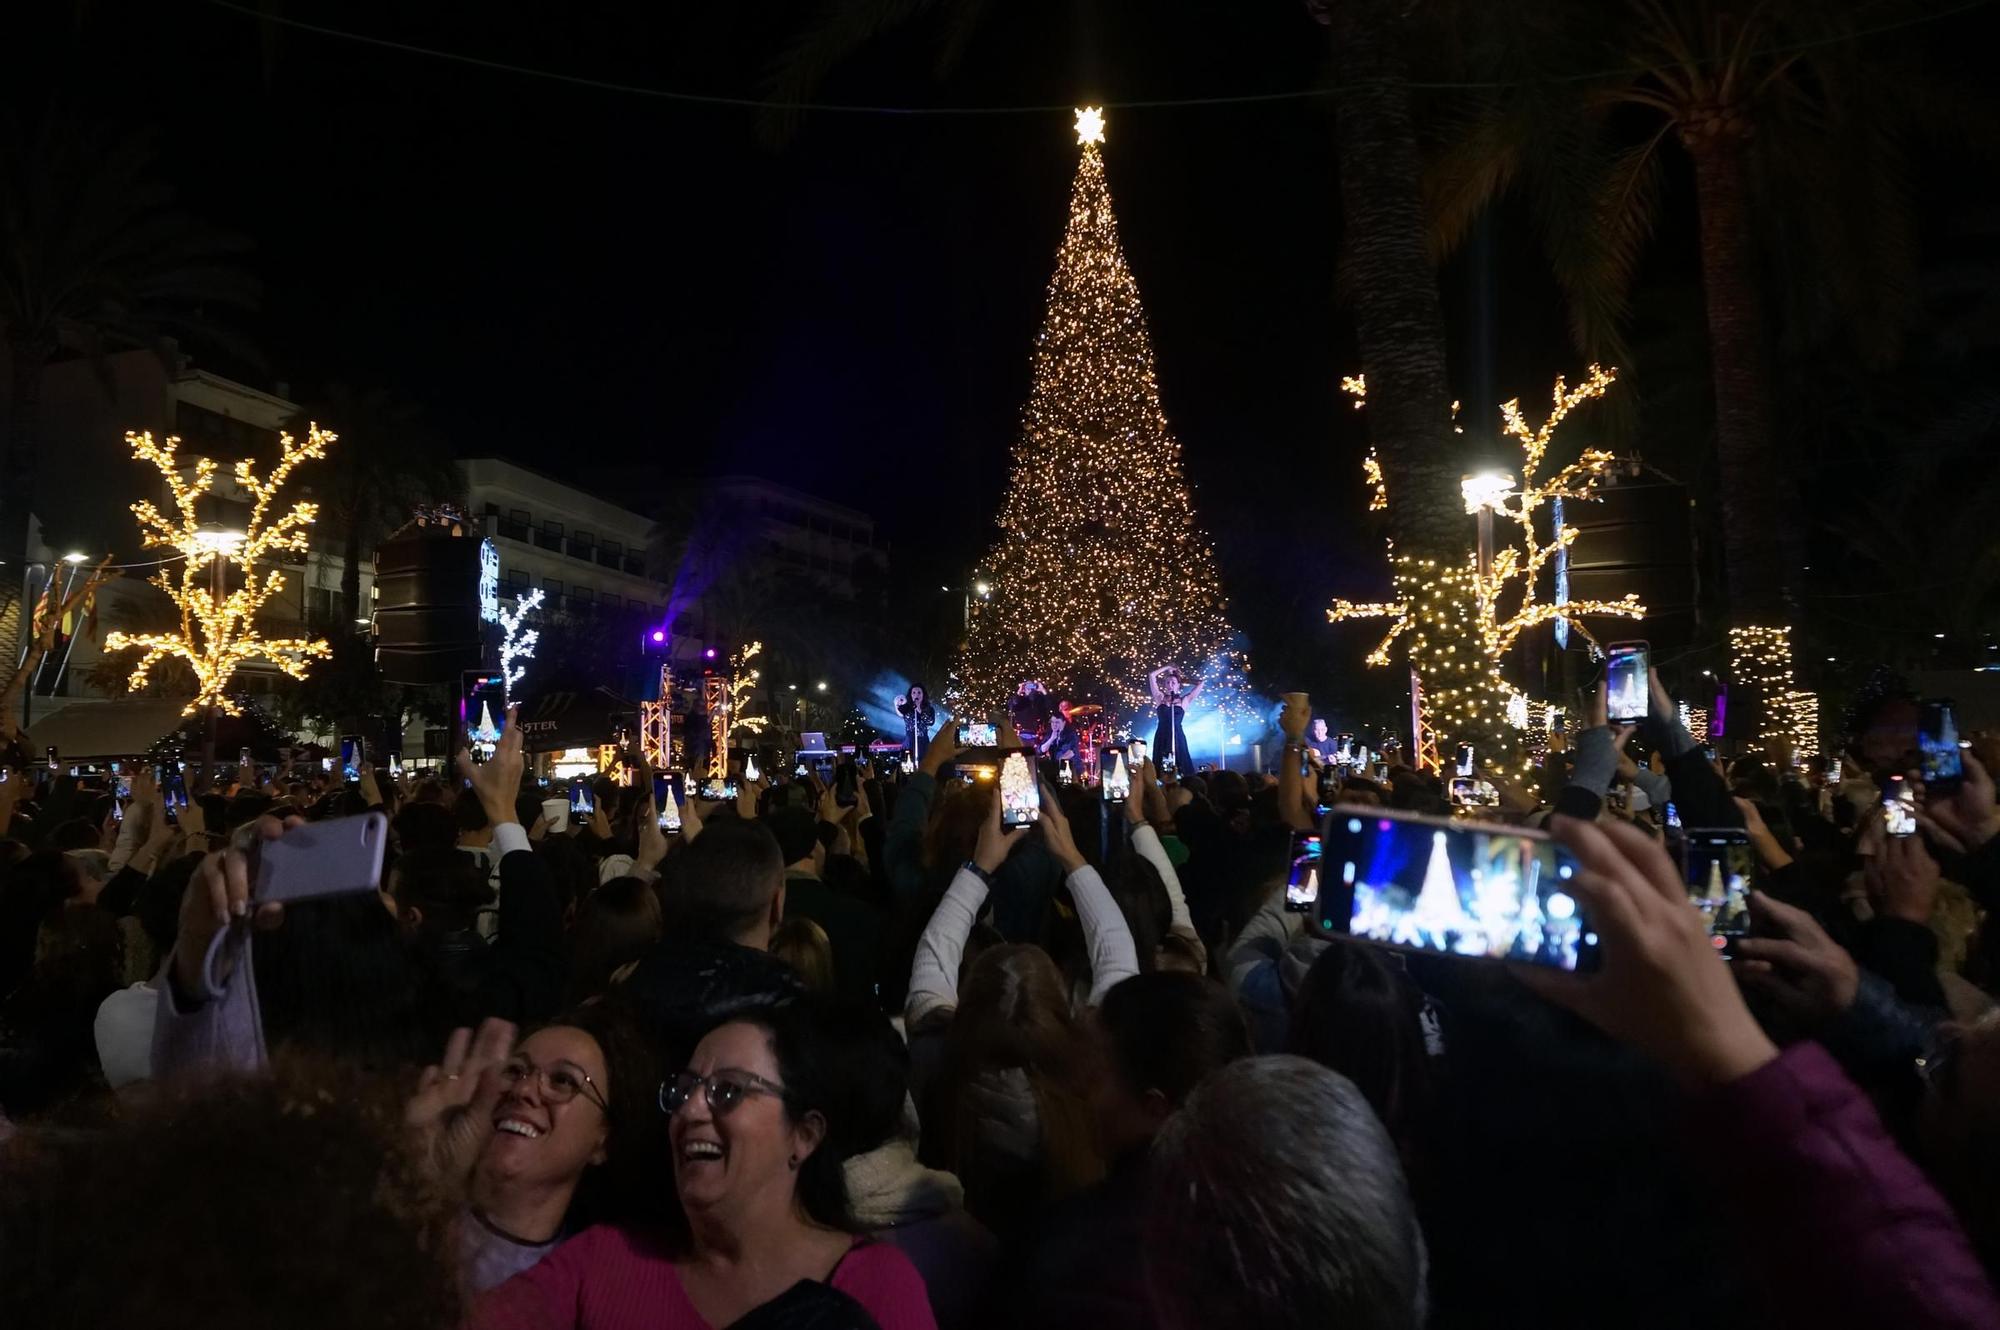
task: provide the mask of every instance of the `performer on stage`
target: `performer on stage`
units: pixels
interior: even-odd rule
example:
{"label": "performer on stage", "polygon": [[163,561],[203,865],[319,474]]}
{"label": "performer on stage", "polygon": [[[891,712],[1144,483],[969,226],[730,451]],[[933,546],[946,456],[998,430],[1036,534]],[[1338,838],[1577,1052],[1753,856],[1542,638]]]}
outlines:
{"label": "performer on stage", "polygon": [[906,734],[906,751],[910,761],[920,763],[924,756],[936,723],[934,710],[928,699],[927,690],[920,684],[912,684],[907,691],[896,700],[896,710],[904,719]]}
{"label": "performer on stage", "polygon": [[1053,764],[1066,759],[1076,763],[1080,756],[1077,732],[1069,723],[1066,711],[1058,710],[1050,716],[1048,736],[1036,747],[1040,757]]}
{"label": "performer on stage", "polygon": [[1178,772],[1191,775],[1195,769],[1184,731],[1185,708],[1201,693],[1205,681],[1196,679],[1191,687],[1183,689],[1183,678],[1177,666],[1167,665],[1155,670],[1149,678],[1151,697],[1158,710],[1158,719],[1152,752],[1157,763],[1171,756]]}
{"label": "performer on stage", "polygon": [[1007,708],[1010,719],[1022,743],[1029,747],[1038,748],[1049,732],[1053,702],[1041,681],[1024,681],[1018,686],[1016,695],[1008,701]]}

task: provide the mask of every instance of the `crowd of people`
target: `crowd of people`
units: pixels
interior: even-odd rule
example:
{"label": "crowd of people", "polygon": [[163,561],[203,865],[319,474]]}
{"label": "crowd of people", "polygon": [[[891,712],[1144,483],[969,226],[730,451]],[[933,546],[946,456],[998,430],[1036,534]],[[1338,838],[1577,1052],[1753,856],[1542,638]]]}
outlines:
{"label": "crowd of people", "polygon": [[[247,768],[174,811],[143,772],[125,802],[54,773],[5,771],[0,804],[0,1322],[9,1326],[340,1327],[1038,1327],[1865,1326],[2000,1326],[2000,1040],[1990,911],[2000,896],[2000,802],[1976,739],[1957,790],[1917,793],[1918,835],[1885,835],[1878,782],[1917,767],[1917,700],[1886,687],[1856,710],[1840,769],[1715,760],[1685,729],[1656,677],[1645,724],[1577,730],[1533,789],[1485,771],[1499,807],[1454,807],[1448,778],[1393,763],[1346,766],[1302,695],[1287,695],[1276,775],[1193,770],[1179,720],[1200,686],[1162,673],[1152,684],[1172,773],[1134,762],[1127,792],[1049,782],[1032,828],[1004,825],[994,781],[962,778],[956,732],[918,691],[904,700],[915,770],[743,782],[733,801],[690,800],[667,832],[650,772],[598,783],[588,818],[552,820],[510,718],[493,753],[444,777],[287,780]],[[1378,948],[1285,905],[1296,835],[1320,828],[1331,804],[1545,828],[1567,851],[1599,957],[1592,973]],[[1669,804],[1684,827],[1743,830],[1759,858],[1747,932],[1721,950],[1666,843]],[[264,847],[328,819],[375,816],[387,835],[380,882],[272,894]]]}

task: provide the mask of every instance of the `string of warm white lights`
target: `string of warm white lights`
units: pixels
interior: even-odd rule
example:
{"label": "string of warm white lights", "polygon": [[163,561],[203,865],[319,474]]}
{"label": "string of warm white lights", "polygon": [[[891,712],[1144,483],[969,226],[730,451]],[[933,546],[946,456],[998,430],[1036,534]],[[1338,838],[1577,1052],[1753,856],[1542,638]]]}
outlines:
{"label": "string of warm white lights", "polygon": [[1075,115],[1080,152],[1069,215],[1033,356],[1033,381],[998,520],[999,540],[982,566],[990,594],[970,603],[967,647],[954,672],[953,706],[991,712],[1025,679],[1040,679],[1060,695],[1131,708],[1148,700],[1147,675],[1161,664],[1177,663],[1188,675],[1224,654],[1223,674],[1239,670],[1211,544],[1196,520],[1182,467],[1181,450],[1160,405],[1154,358],[1139,288],[1123,254],[1100,151],[1104,128],[1101,110],[1083,107]]}
{"label": "string of warm white lights", "polygon": [[[297,464],[322,458],[338,436],[313,424],[303,442],[281,432],[279,461],[267,477],[259,478],[249,460],[236,462],[234,481],[254,499],[248,524],[242,532],[223,532],[202,527],[196,506],[213,488],[216,464],[210,458],[195,458],[191,477],[183,477],[176,436],[157,445],[150,432],[125,435],[136,459],[153,463],[170,488],[180,522],[170,522],[149,499],[131,505],[147,546],[174,548],[183,561],[177,581],[163,570],[150,580],[173,600],[181,615],[179,632],[130,634],[114,630],[105,641],[107,652],[136,648],[144,651],[127,682],[134,692],[144,687],[155,664],[174,656],[186,661],[197,677],[197,694],[183,710],[186,715],[208,705],[234,716],[242,711],[225,693],[235,672],[246,660],[265,659],[296,680],[306,678],[309,660],[329,654],[324,639],[259,637],[255,620],[260,609],[285,583],[282,571],[258,569],[264,559],[280,553],[304,554],[319,505],[301,501],[275,521],[266,523],[266,512]],[[218,597],[211,587],[218,559],[237,565],[243,585]]]}
{"label": "string of warm white lights", "polygon": [[[1366,658],[1368,666],[1386,666],[1399,640],[1421,682],[1419,729],[1443,740],[1476,739],[1488,750],[1481,760],[1495,769],[1524,771],[1517,728],[1507,722],[1513,690],[1503,680],[1499,663],[1523,632],[1542,624],[1564,620],[1588,636],[1581,615],[1643,617],[1644,608],[1632,594],[1616,601],[1588,600],[1556,604],[1539,601],[1538,584],[1543,567],[1577,538],[1577,529],[1557,522],[1547,543],[1537,533],[1537,512],[1558,500],[1590,500],[1614,458],[1602,449],[1584,449],[1576,461],[1544,479],[1540,474],[1556,430],[1577,406],[1604,395],[1615,381],[1616,371],[1592,365],[1585,380],[1573,387],[1557,377],[1550,416],[1538,427],[1529,426],[1516,398],[1501,405],[1503,434],[1518,441],[1522,455],[1520,482],[1494,488],[1467,486],[1467,506],[1513,522],[1519,539],[1494,550],[1486,572],[1475,550],[1457,567],[1390,551],[1395,601],[1370,603],[1337,601],[1327,614],[1331,621],[1390,618],[1390,629]],[[1372,490],[1371,511],[1388,507],[1389,498],[1373,453],[1364,464]],[[1352,375],[1341,382],[1359,405],[1365,401],[1365,379]]]}
{"label": "string of warm white lights", "polygon": [[761,670],[749,667],[749,662],[761,653],[762,641],[754,641],[732,653],[726,707],[729,720],[728,733],[744,731],[752,735],[761,735],[768,725],[767,716],[749,714],[748,708],[753,700],[755,687],[761,679]]}
{"label": "string of warm white lights", "polygon": [[1795,687],[1790,626],[1732,626],[1729,636],[1733,682],[1755,699],[1757,725],[1755,734],[1748,737],[1751,750],[1776,754],[1788,753],[1802,758],[1818,753],[1818,695]]}

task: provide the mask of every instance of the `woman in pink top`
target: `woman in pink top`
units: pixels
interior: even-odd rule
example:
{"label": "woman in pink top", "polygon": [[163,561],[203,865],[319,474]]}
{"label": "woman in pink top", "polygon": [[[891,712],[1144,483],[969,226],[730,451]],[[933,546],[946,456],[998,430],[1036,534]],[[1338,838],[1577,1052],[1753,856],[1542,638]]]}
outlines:
{"label": "woman in pink top", "polygon": [[672,1147],[675,1186],[688,1224],[683,1238],[604,1225],[588,1230],[478,1301],[473,1320],[483,1330],[698,1330],[729,1326],[780,1300],[829,1299],[828,1286],[855,1303],[884,1330],[936,1330],[925,1286],[910,1261],[894,1248],[854,1236],[843,1174],[844,1160],[860,1146],[834,1106],[851,1102],[838,1080],[847,1071],[827,1055],[839,1041],[821,1037],[821,1001],[803,998],[783,1006],[744,1014],[708,1033],[687,1067],[661,1085],[659,1100]]}

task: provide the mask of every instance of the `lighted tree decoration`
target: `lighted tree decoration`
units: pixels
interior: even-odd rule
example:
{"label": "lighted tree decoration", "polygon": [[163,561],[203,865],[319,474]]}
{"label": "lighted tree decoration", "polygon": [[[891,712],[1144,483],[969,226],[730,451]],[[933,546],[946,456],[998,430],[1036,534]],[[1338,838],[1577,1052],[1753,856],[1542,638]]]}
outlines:
{"label": "lighted tree decoration", "polygon": [[[179,523],[170,522],[150,500],[132,504],[148,548],[171,548],[181,556],[178,575],[164,568],[150,580],[170,597],[180,612],[179,632],[130,634],[114,630],[104,642],[107,652],[136,648],[144,652],[129,677],[130,689],[141,690],[156,663],[176,655],[186,661],[197,677],[198,692],[182,711],[185,715],[210,706],[233,716],[242,711],[225,693],[238,667],[249,660],[265,659],[295,679],[305,679],[310,660],[330,654],[323,639],[260,637],[255,623],[259,610],[285,583],[283,572],[261,566],[275,554],[304,554],[318,504],[297,502],[281,517],[267,521],[272,504],[297,464],[322,459],[338,435],[312,424],[304,442],[282,432],[280,459],[268,476],[260,479],[247,459],[235,463],[234,482],[253,497],[251,512],[244,532],[221,534],[204,528],[197,517],[197,503],[212,490],[215,461],[197,457],[187,477],[177,456],[178,436],[157,445],[150,432],[125,435],[136,459],[153,463],[171,489]],[[217,560],[234,564],[241,575],[241,586],[217,595]]]}
{"label": "lighted tree decoration", "polygon": [[[1394,645],[1401,639],[1420,682],[1425,725],[1437,736],[1475,740],[1519,769],[1519,730],[1507,722],[1512,692],[1501,676],[1500,662],[1522,633],[1546,622],[1565,621],[1589,638],[1583,615],[1643,618],[1644,608],[1631,593],[1619,600],[1541,601],[1537,587],[1544,566],[1577,538],[1577,529],[1558,522],[1545,542],[1537,529],[1537,512],[1558,500],[1589,501],[1614,457],[1607,451],[1587,447],[1574,462],[1545,477],[1541,473],[1556,431],[1575,407],[1604,395],[1615,381],[1616,371],[1592,365],[1585,380],[1572,387],[1560,376],[1555,382],[1551,415],[1538,427],[1530,427],[1515,398],[1501,406],[1503,433],[1521,445],[1521,478],[1502,491],[1466,485],[1468,512],[1484,509],[1515,524],[1519,536],[1494,550],[1489,569],[1482,571],[1476,550],[1457,566],[1391,554],[1395,601],[1363,604],[1340,600],[1327,612],[1330,621],[1388,617],[1391,628],[1366,659],[1370,666],[1388,665]],[[1385,510],[1391,500],[1372,456],[1364,464],[1373,494],[1370,511]],[[1350,377],[1342,385],[1359,400],[1365,398],[1365,381]],[[1503,765],[1489,754],[1481,760]]]}
{"label": "lighted tree decoration", "polygon": [[754,641],[731,654],[727,709],[729,718],[728,734],[732,737],[741,732],[754,736],[763,734],[769,723],[767,716],[751,714],[749,708],[753,704],[755,687],[761,679],[761,670],[748,664],[762,652],[762,641]]}
{"label": "lighted tree decoration", "polygon": [[[510,705],[512,688],[525,677],[527,661],[532,659],[539,637],[539,629],[522,631],[528,616],[543,603],[544,589],[537,588],[528,593],[517,595],[515,607],[511,611],[501,610],[497,620],[503,635],[499,651],[499,658],[503,684],[503,697]],[[516,660],[523,662],[517,667]]]}
{"label": "lighted tree decoration", "polygon": [[1161,408],[1145,311],[1120,242],[1102,159],[1103,115],[1093,107],[1075,113],[1080,155],[1064,234],[1033,355],[1033,379],[998,521],[999,541],[981,566],[992,595],[971,603],[968,642],[954,672],[953,710],[992,711],[1025,679],[1039,679],[1061,695],[1129,708],[1145,702],[1150,670],[1171,661],[1190,673],[1226,649],[1232,639],[1212,547],[1196,521],[1176,440]]}

